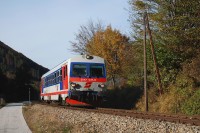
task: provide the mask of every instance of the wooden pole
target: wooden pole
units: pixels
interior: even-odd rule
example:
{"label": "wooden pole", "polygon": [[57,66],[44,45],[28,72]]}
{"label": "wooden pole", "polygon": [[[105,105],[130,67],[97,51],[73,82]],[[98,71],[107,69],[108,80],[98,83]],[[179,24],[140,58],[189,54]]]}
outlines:
{"label": "wooden pole", "polygon": [[143,41],[144,45],[144,51],[143,49],[144,53],[144,89],[145,103],[145,111],[148,112],[148,101],[147,86],[147,59],[146,55],[147,57],[146,48],[146,18],[147,14],[145,11],[143,20],[144,22],[144,41],[143,39],[144,43]]}
{"label": "wooden pole", "polygon": [[150,39],[151,50],[153,58],[155,68],[158,84],[158,88],[160,96],[162,93],[162,86],[161,82],[159,69],[157,65],[157,61],[155,52],[153,42],[152,35],[149,24],[148,14],[146,14],[147,29]]}

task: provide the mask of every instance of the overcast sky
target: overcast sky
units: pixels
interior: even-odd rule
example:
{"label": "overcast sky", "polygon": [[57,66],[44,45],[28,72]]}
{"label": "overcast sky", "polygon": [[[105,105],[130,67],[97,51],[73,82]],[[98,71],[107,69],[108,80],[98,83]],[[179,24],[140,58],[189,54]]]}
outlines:
{"label": "overcast sky", "polygon": [[106,25],[111,24],[113,28],[115,28],[121,31],[121,33],[129,35],[130,29],[130,24],[128,21],[128,11],[125,9],[129,9],[128,0],[0,0],[0,40],[17,51],[22,53],[29,58],[41,65],[50,69],[67,59],[75,55],[69,50],[71,46],[70,41],[73,41],[75,37],[75,33],[77,33],[81,25],[87,25],[90,19],[96,23],[99,19]]}

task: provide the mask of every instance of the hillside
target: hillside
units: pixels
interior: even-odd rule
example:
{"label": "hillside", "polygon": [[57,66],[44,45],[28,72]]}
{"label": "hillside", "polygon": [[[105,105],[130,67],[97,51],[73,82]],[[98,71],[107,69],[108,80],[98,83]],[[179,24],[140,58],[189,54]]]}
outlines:
{"label": "hillside", "polygon": [[15,101],[28,100],[29,89],[30,87],[31,96],[31,100],[35,100],[39,98],[39,84],[41,75],[48,71],[48,69],[36,63],[22,54],[9,47],[9,46],[0,41],[0,85],[1,83],[0,90],[0,99],[1,97],[4,99],[8,102]]}

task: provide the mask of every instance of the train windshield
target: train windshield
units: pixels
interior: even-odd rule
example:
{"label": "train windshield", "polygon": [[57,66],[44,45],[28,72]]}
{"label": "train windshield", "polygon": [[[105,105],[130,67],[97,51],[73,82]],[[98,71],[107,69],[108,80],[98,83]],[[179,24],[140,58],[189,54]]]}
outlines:
{"label": "train windshield", "polygon": [[73,76],[86,76],[87,74],[87,68],[86,64],[74,64],[73,67],[73,71],[72,72]]}
{"label": "train windshield", "polygon": [[93,77],[104,77],[104,66],[99,64],[93,64],[91,65],[90,66],[90,76]]}

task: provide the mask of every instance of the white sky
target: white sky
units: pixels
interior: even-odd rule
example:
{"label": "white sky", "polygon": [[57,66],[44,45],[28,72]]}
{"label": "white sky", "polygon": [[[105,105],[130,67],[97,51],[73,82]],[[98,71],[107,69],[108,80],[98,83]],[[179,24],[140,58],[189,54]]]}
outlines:
{"label": "white sky", "polygon": [[90,19],[95,22],[99,20],[103,22],[103,24],[107,25],[111,24],[113,28],[115,28],[121,31],[121,33],[129,35],[130,29],[130,24],[128,21],[128,13],[127,9],[129,8],[128,0],[0,0],[0,40],[12,48],[21,53],[41,65],[50,69],[67,59],[75,55],[69,50],[71,46],[70,41],[74,41],[75,35],[79,30],[81,25],[87,25]]}

